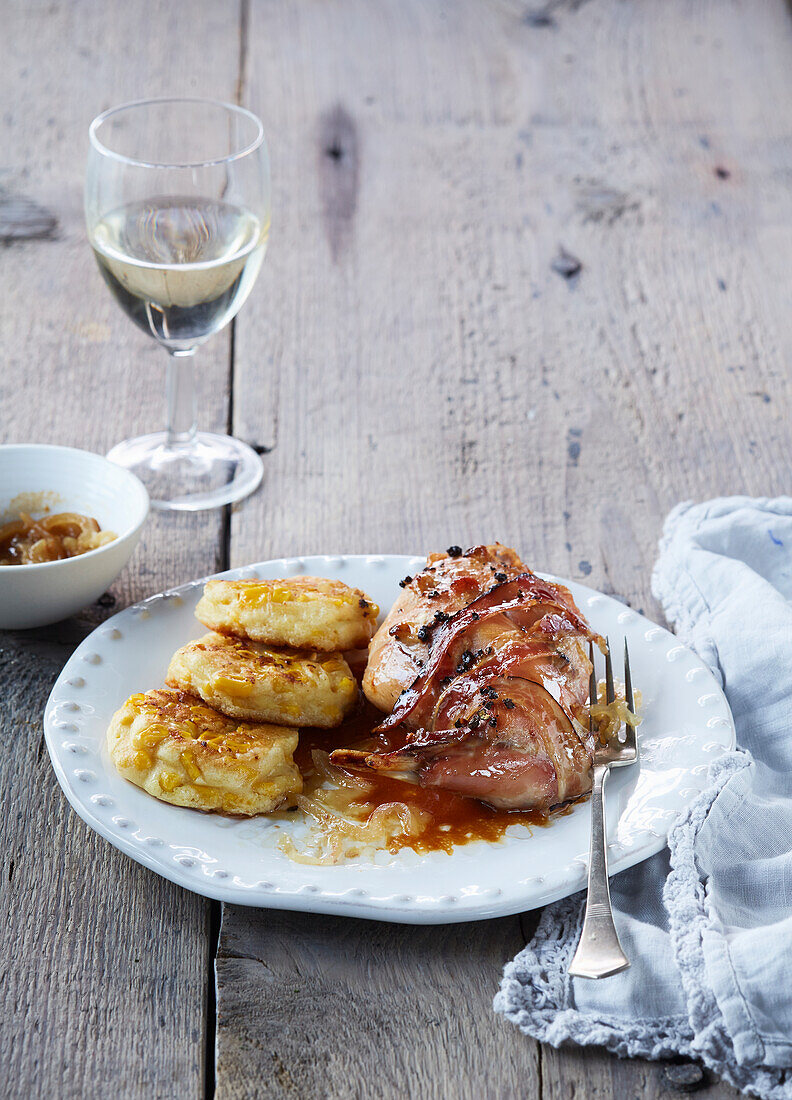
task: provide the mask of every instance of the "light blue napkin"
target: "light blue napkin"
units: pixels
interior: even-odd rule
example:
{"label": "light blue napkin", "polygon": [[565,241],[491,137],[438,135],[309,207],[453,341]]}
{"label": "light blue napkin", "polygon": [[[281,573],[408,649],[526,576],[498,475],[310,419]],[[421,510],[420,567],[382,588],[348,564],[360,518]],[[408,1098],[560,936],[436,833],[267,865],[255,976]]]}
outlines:
{"label": "light blue napkin", "polygon": [[603,1046],[621,1055],[656,1058],[678,1054],[695,1057],[744,1092],[773,1100],[792,1100],[792,842],[792,500],[736,497],[678,506],[667,519],[652,582],[654,592],[680,637],[700,654],[720,678],[734,714],[739,749],[712,764],[709,785],[670,832],[668,850],[610,880],[616,924],[631,965],[624,973],[598,981],[570,978],[566,971],[580,932],[584,896],[580,894],[546,908],[532,942],[506,968],[494,1007],[529,1035],[556,1046],[564,1042]]}

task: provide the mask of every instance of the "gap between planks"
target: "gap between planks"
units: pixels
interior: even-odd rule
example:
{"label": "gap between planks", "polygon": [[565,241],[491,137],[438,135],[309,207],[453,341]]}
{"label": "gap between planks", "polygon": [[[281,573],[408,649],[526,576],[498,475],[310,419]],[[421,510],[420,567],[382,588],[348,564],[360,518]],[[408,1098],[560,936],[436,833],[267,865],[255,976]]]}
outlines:
{"label": "gap between planks", "polygon": [[[221,902],[209,898],[207,949],[207,975],[205,1029],[205,1061],[204,1094],[205,1100],[212,1100],[215,1094],[216,1084],[217,987],[217,957],[222,921],[223,906]],[[247,38],[250,10],[250,0],[240,0],[239,23],[238,71],[235,94],[235,103],[243,105],[247,74],[248,42]],[[233,436],[234,424],[234,393],[236,334],[236,320],[232,319],[230,326],[228,369],[228,400],[226,432]],[[231,559],[231,505],[223,507],[220,550],[221,570],[229,569]]]}

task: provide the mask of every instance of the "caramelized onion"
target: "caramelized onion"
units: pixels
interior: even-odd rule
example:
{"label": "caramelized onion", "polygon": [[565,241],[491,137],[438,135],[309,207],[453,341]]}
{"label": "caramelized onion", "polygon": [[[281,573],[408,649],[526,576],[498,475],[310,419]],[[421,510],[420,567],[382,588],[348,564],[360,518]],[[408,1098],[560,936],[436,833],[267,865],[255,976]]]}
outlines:
{"label": "caramelized onion", "polygon": [[113,531],[103,531],[95,518],[71,512],[66,512],[36,519],[21,511],[19,520],[11,521],[0,528],[0,565],[36,564],[55,561],[77,556],[104,545],[117,537]]}

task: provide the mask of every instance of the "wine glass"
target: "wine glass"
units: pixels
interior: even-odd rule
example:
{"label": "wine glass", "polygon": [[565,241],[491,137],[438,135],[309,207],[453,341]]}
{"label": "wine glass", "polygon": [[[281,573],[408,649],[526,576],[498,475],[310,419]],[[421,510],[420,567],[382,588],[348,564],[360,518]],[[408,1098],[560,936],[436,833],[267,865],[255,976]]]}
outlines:
{"label": "wine glass", "polygon": [[103,278],[127,316],[168,351],[167,390],[167,428],[163,431],[123,441],[112,448],[107,457],[137,474],[147,487],[155,508],[185,510],[212,508],[238,500],[253,492],[262,479],[262,459],[247,445],[228,436],[197,431],[193,357],[198,347],[232,320],[250,293],[266,251],[270,221],[270,183],[268,154],[261,120],[241,107],[217,101],[192,98],[166,98],[134,102],[105,111],[92,122],[85,189],[85,209],[89,238]]}

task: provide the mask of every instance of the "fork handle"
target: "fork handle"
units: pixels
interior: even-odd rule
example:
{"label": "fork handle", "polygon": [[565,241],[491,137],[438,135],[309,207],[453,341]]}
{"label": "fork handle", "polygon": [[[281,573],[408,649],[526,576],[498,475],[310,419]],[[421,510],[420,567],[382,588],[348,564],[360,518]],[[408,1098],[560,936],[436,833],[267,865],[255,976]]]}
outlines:
{"label": "fork handle", "polygon": [[614,924],[608,883],[607,844],[604,814],[603,788],[610,771],[610,765],[596,765],[593,769],[591,808],[591,832],[587,898],[583,926],[579,943],[569,968],[569,975],[594,979],[610,976],[627,968],[630,964],[622,949]]}

